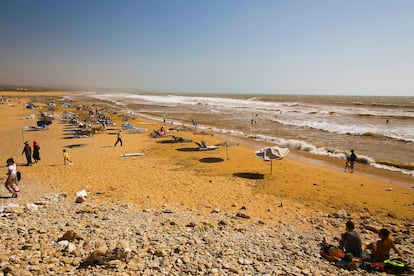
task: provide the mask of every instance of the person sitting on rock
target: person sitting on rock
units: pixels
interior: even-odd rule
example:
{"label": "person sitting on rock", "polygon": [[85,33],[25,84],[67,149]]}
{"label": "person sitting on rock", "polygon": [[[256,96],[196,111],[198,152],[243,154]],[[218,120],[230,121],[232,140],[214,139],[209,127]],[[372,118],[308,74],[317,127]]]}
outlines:
{"label": "person sitting on rock", "polygon": [[363,253],[362,244],[362,242],[359,233],[358,233],[354,230],[355,228],[354,223],[351,221],[347,221],[346,224],[346,232],[341,235],[341,239],[339,241],[339,248],[343,250],[346,253],[351,253],[355,257],[361,257]]}
{"label": "person sitting on rock", "polygon": [[336,266],[352,270],[356,269],[358,267],[358,263],[359,263],[363,262],[361,258],[356,258],[351,254],[353,253],[346,253],[342,250],[336,246],[328,243],[324,237],[322,244],[322,247],[320,251],[320,255],[325,259],[331,262],[335,262]]}
{"label": "person sitting on rock", "polygon": [[380,239],[381,240],[368,244],[366,248],[371,250],[372,254],[371,255],[371,260],[375,262],[382,262],[385,260],[390,258],[390,250],[393,249],[401,258],[403,257],[399,250],[396,248],[394,243],[390,236],[390,231],[384,228],[382,228],[381,230],[380,228],[378,235]]}

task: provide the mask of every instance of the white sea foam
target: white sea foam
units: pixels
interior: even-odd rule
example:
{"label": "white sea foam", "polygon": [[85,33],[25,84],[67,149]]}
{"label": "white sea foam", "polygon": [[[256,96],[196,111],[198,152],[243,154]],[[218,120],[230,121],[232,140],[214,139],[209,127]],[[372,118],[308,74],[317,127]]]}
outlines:
{"label": "white sea foam", "polygon": [[314,129],[333,133],[351,135],[359,136],[370,135],[381,135],[393,139],[409,142],[414,142],[414,134],[413,130],[406,127],[401,127],[399,126],[390,128],[386,128],[382,125],[371,125],[367,124],[363,125],[357,124],[346,124],[333,121],[329,121],[301,120],[289,120],[275,119],[274,122],[284,125],[301,127]]}

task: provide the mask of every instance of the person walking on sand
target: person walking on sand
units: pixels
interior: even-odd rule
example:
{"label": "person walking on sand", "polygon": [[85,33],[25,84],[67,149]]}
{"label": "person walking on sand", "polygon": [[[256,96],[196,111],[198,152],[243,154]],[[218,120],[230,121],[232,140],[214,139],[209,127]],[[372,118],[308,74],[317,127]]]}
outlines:
{"label": "person walking on sand", "polygon": [[9,158],[6,162],[7,162],[8,171],[6,175],[7,175],[7,180],[6,178],[5,185],[6,189],[12,194],[12,197],[17,198],[20,191],[17,185],[18,184],[17,173],[17,167],[15,163],[13,158]]}
{"label": "person walking on sand", "polygon": [[71,159],[70,158],[69,154],[64,148],[63,150],[63,155],[64,161],[64,165],[69,164],[67,163],[71,164],[73,163]]}
{"label": "person walking on sand", "polygon": [[357,157],[356,154],[355,154],[353,149],[351,149],[351,153],[349,157],[349,169],[352,174],[354,170],[354,168],[355,162],[357,161]]}
{"label": "person walking on sand", "polygon": [[122,129],[120,129],[117,135],[117,139],[114,145],[116,148],[116,146],[118,143],[119,142],[121,146],[123,146],[122,137]]}
{"label": "person walking on sand", "polygon": [[30,166],[32,163],[32,150],[30,146],[28,141],[27,141],[23,144],[25,145],[23,149],[22,154],[24,153],[26,157],[27,162],[27,166]]}
{"label": "person walking on sand", "polygon": [[33,159],[36,164],[37,162],[41,160],[40,155],[40,147],[37,141],[35,139],[33,142]]}

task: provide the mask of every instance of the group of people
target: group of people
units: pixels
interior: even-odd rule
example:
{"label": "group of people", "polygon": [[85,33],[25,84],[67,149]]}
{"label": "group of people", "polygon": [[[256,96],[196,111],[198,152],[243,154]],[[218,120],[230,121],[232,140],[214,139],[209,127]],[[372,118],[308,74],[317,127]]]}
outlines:
{"label": "group of people", "polygon": [[[7,177],[5,183],[5,188],[11,193],[13,198],[17,198],[20,191],[18,185],[20,180],[21,174],[17,170],[17,166],[15,162],[14,158],[8,158],[6,162],[7,162],[7,174],[6,172]],[[40,155],[40,147],[38,141],[34,139],[33,144],[33,150],[28,141],[24,142],[24,147],[22,152],[25,156],[27,161],[27,166],[31,166],[33,163],[37,163],[41,160]],[[68,152],[63,148],[63,160],[64,164],[73,164]]]}
{"label": "group of people", "polygon": [[[20,191],[18,186],[21,176],[20,172],[17,170],[17,166],[14,158],[9,158],[6,160],[7,166],[7,174],[6,172],[7,177],[5,183],[5,188],[11,193],[13,198],[17,198]],[[38,141],[34,139],[33,144],[33,150],[28,141],[25,142],[22,154],[25,154],[26,159],[27,163],[27,166],[31,166],[33,163],[37,163],[41,160],[40,155],[40,147]]]}
{"label": "group of people", "polygon": [[37,140],[34,140],[33,143],[33,151],[27,140],[24,144],[24,147],[22,153],[23,155],[24,153],[27,161],[27,166],[31,166],[33,163],[32,159],[33,161],[34,159],[34,163],[38,163],[41,160],[40,155],[40,148],[39,144]]}
{"label": "group of people", "polygon": [[163,126],[162,125],[159,129],[155,129],[151,132],[149,136],[152,138],[154,138],[166,136],[168,135],[168,130]]}
{"label": "group of people", "polygon": [[355,230],[355,224],[351,221],[346,222],[346,232],[341,235],[341,238],[337,238],[338,242],[338,245],[329,244],[325,239],[323,239],[320,254],[322,257],[332,262],[341,267],[353,269],[357,267],[359,263],[366,261],[380,263],[390,258],[390,250],[393,249],[401,258],[403,257],[401,253],[396,247],[390,236],[390,231],[384,228],[378,231],[378,235],[380,239],[375,242],[367,244],[363,244],[359,234]]}

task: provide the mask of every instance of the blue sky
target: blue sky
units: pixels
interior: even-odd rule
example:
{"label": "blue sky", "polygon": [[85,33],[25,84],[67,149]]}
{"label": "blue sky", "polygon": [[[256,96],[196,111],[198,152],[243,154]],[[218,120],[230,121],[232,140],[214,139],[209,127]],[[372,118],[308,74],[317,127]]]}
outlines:
{"label": "blue sky", "polygon": [[301,94],[382,95],[414,95],[414,0],[332,0],[321,1],[299,0],[270,1],[200,0],[150,0],[146,1],[72,0],[0,0],[0,84],[67,86],[91,88],[107,88],[134,89],[159,92]]}

